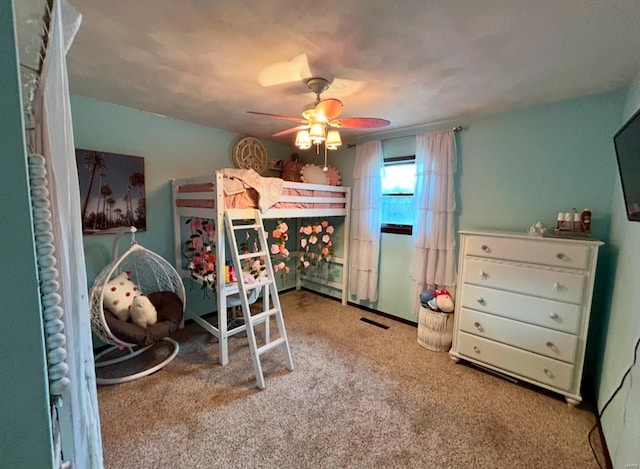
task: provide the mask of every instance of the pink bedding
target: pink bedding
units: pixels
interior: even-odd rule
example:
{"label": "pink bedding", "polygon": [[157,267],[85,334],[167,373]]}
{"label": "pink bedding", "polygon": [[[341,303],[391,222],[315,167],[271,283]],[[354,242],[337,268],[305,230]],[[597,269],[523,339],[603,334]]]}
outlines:
{"label": "pink bedding", "polygon": [[[225,196],[225,204],[226,208],[257,208],[257,200],[255,191],[249,190],[242,193],[229,196]],[[344,208],[344,203],[324,203],[278,202],[270,208],[275,209],[312,208]],[[313,197],[325,197],[340,198],[344,197],[344,193],[325,191],[284,188],[283,195]],[[179,207],[215,208],[215,201],[213,199],[177,199],[175,204]],[[178,190],[183,193],[194,192],[208,192],[213,191],[213,183],[200,183],[200,184],[181,185]]]}
{"label": "pink bedding", "polygon": [[[344,193],[326,191],[284,188],[283,195],[296,196],[317,197],[321,197],[344,198]],[[286,202],[279,202],[272,208],[282,208],[280,209],[289,208],[343,208],[345,204],[335,203],[334,204],[328,203],[314,203]]]}

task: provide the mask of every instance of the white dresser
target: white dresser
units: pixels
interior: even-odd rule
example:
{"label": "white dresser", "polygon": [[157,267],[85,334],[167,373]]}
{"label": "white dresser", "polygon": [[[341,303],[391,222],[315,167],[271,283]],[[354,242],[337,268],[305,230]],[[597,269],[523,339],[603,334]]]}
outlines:
{"label": "white dresser", "polygon": [[603,243],[595,240],[574,240],[538,237],[521,234],[479,231],[461,231],[460,252],[453,339],[450,355],[454,361],[462,359],[515,378],[562,394],[570,405],[576,405],[582,400],[580,390],[598,250]]}

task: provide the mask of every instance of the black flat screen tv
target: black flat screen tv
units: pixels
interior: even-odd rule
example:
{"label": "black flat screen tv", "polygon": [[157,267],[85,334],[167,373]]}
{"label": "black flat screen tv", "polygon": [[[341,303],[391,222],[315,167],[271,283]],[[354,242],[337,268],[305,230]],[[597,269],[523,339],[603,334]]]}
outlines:
{"label": "black flat screen tv", "polygon": [[620,129],[614,136],[614,143],[626,210],[628,220],[633,221],[640,221],[640,108]]}

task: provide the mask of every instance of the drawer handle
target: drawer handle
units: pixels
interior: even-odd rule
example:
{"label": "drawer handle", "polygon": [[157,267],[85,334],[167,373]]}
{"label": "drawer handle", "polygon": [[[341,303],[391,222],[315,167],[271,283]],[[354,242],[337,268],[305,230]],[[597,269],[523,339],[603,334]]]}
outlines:
{"label": "drawer handle", "polygon": [[555,344],[553,342],[549,341],[547,341],[546,344],[547,347],[550,348],[555,348]]}
{"label": "drawer handle", "polygon": [[485,253],[489,253],[492,250],[486,245],[482,245],[481,247],[482,251],[487,252]]}
{"label": "drawer handle", "polygon": [[480,349],[476,346],[473,347],[474,352],[478,354],[480,353]]}
{"label": "drawer handle", "polygon": [[557,282],[555,282],[553,286],[553,288],[554,292],[558,292],[560,289],[560,284]]}
{"label": "drawer handle", "polygon": [[554,376],[552,372],[548,369],[546,369],[545,367],[544,372],[548,377],[553,378],[554,378]]}
{"label": "drawer handle", "polygon": [[555,320],[559,318],[559,315],[557,313],[553,312],[549,314],[549,316],[550,318]]}
{"label": "drawer handle", "polygon": [[482,297],[477,297],[476,300],[478,303],[484,304],[485,302],[484,298]]}
{"label": "drawer handle", "polygon": [[478,322],[476,322],[478,321],[474,322],[474,326],[480,331],[484,331],[484,329],[482,325]]}
{"label": "drawer handle", "polygon": [[488,276],[486,272],[483,270],[481,270],[479,276],[480,279],[483,280]]}
{"label": "drawer handle", "polygon": [[566,256],[562,253],[560,252],[556,254],[556,257],[561,260],[567,259],[566,258]]}

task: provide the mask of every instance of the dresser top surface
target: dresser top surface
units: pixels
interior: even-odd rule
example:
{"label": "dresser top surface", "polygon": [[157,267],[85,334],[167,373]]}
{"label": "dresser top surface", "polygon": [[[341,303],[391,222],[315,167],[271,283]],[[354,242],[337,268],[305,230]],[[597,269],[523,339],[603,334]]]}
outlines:
{"label": "dresser top surface", "polygon": [[542,240],[551,242],[574,243],[580,243],[597,246],[605,244],[601,241],[593,238],[576,238],[564,236],[555,236],[552,234],[547,236],[533,235],[521,232],[500,231],[494,230],[460,230],[459,235],[466,235],[485,236],[507,238],[530,240]]}

